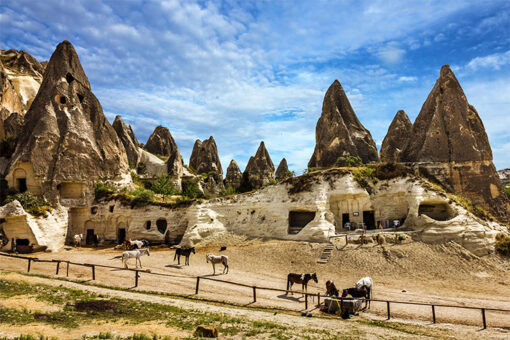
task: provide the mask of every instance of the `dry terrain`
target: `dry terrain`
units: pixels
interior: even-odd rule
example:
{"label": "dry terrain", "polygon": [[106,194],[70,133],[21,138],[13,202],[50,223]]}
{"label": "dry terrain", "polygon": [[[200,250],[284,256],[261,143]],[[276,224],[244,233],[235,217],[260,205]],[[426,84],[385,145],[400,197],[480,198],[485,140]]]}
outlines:
{"label": "dry terrain", "polygon": [[[386,313],[386,303],[374,302],[370,310],[347,321],[335,318],[326,318],[316,309],[312,310],[313,318],[304,318],[288,311],[300,311],[305,308],[301,294],[286,295],[281,292],[257,290],[257,302],[252,304],[252,288],[201,280],[199,296],[194,295],[196,276],[212,275],[212,266],[205,262],[205,253],[219,254],[220,245],[230,243],[222,254],[229,255],[230,273],[213,277],[261,287],[285,288],[287,272],[316,272],[320,282],[309,284],[309,292],[324,292],[324,281],[333,279],[338,288],[348,288],[362,276],[371,276],[374,281],[374,298],[440,304],[510,309],[510,262],[495,255],[483,258],[476,257],[455,243],[428,245],[417,242],[379,246],[372,244],[362,246],[338,244],[327,264],[316,264],[325,245],[304,242],[245,240],[234,237],[202,244],[195,255],[191,255],[190,266],[179,266],[173,260],[173,250],[166,248],[152,248],[150,257],[142,257],[142,264],[153,273],[165,273],[173,276],[165,277],[141,273],[139,288],[133,289],[134,273],[115,269],[96,269],[96,281],[91,281],[91,268],[71,266],[69,279],[88,282],[79,284],[41,278],[25,279],[51,285],[67,284],[80,289],[104,289],[103,294],[140,299],[134,292],[143,291],[172,294],[172,298],[152,294],[142,300],[179,305],[183,308],[191,308],[243,317],[252,320],[268,320],[282,324],[298,325],[304,329],[316,327],[327,330],[324,337],[334,334],[337,328],[348,329],[353,336],[390,337],[402,337],[409,334],[398,327],[412,327],[412,334],[427,337],[432,336],[462,338],[510,338],[510,313],[487,312],[488,330],[480,330],[481,314],[479,310],[457,309],[436,307],[437,325],[431,324],[431,307],[391,304],[391,314],[397,323],[384,321]],[[111,258],[122,253],[111,248],[66,248],[56,253],[39,253],[33,255],[41,259],[57,259],[120,266],[120,260]],[[1,257],[0,270],[26,271],[26,261]],[[54,277],[55,263],[32,263],[31,273]],[[160,335],[172,334],[179,337],[190,335],[178,327],[169,332],[155,326],[156,320],[150,320],[147,329],[157,330]],[[21,297],[13,297],[2,304],[16,305]],[[90,286],[92,284],[121,288],[115,291]],[[23,305],[39,308],[26,299]],[[58,277],[65,278],[65,264]],[[217,265],[217,274],[222,272],[222,265]],[[296,335],[287,330],[284,334]],[[374,322],[383,326],[373,327]],[[34,331],[42,325],[34,325]]]}

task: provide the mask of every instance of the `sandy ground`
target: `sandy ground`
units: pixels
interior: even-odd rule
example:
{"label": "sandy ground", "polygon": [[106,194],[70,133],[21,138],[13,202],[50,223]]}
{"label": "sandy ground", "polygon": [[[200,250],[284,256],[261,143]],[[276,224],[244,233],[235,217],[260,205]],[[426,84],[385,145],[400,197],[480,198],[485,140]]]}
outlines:
{"label": "sandy ground", "polygon": [[[325,292],[325,280],[333,280],[338,288],[351,287],[360,277],[369,276],[374,280],[374,299],[392,300],[492,308],[510,309],[510,261],[494,256],[478,258],[455,243],[428,245],[419,242],[406,244],[378,246],[372,244],[361,246],[351,245],[334,250],[328,264],[316,264],[325,245],[303,242],[253,240],[227,246],[227,250],[221,253],[229,256],[230,273],[223,275],[216,275],[215,278],[252,285],[285,289],[288,272],[316,272],[320,282],[309,284],[309,292]],[[169,249],[151,249],[151,256],[141,258],[145,269],[149,269],[154,273],[166,273],[173,277],[156,276],[142,273],[137,290],[152,291],[183,295],[195,298],[196,275],[212,275],[212,265],[205,262],[205,253],[219,254],[219,244],[211,244],[197,249],[197,254],[191,256],[190,266],[179,266],[173,260],[174,251]],[[257,302],[252,304],[253,292],[251,288],[201,280],[199,298],[241,305],[282,308],[298,311],[304,309],[304,298],[299,294],[287,296],[280,292],[257,290]],[[59,259],[85,263],[93,263],[120,266],[120,260],[111,258],[123,252],[114,249],[66,248],[56,253],[40,253],[33,255],[42,259]],[[436,318],[438,323],[451,323],[478,326],[482,323],[481,310],[460,309],[436,307]],[[134,284],[134,273],[121,270],[97,268],[95,283],[114,287],[131,288]],[[391,317],[430,323],[432,316],[431,307],[391,304]],[[486,311],[488,327],[500,327],[506,333],[510,328],[510,313]],[[1,257],[0,269],[26,271],[26,261]],[[87,280],[91,278],[91,268],[71,266],[69,279]],[[371,308],[363,317],[383,319],[386,315],[386,304],[373,302]],[[50,275],[55,275],[55,264],[33,263],[31,273]],[[59,276],[65,277],[65,265],[62,265]],[[217,265],[217,273],[222,271],[222,265]],[[318,315],[318,310],[313,310],[314,315]],[[310,301],[310,309],[315,304]]]}

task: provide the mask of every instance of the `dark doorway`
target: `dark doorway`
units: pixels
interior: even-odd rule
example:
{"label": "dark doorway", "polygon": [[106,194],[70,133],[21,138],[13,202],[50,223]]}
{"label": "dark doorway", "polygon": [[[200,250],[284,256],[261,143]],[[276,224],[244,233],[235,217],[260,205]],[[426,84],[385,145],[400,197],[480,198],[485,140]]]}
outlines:
{"label": "dark doorway", "polygon": [[342,216],[342,228],[345,228],[346,223],[349,222],[350,222],[350,214],[348,213],[343,213]]}
{"label": "dark doorway", "polygon": [[19,192],[22,193],[27,191],[27,187],[26,178],[19,178],[17,179],[18,183]]}
{"label": "dark doorway", "polygon": [[289,211],[289,223],[288,234],[297,234],[310,222],[315,218],[316,213],[313,211]]}
{"label": "dark doorway", "polygon": [[92,245],[94,242],[94,229],[87,229],[86,236],[86,245]]}
{"label": "dark doorway", "polygon": [[363,211],[363,221],[366,227],[366,229],[375,229],[376,225],[375,224],[375,218],[374,211]]}
{"label": "dark doorway", "polygon": [[126,236],[126,229],[124,228],[119,228],[117,234],[117,238],[118,244],[121,244],[125,242]]}
{"label": "dark doorway", "polygon": [[164,234],[167,228],[167,221],[164,219],[160,219],[156,221],[156,225],[158,230],[161,234]]}

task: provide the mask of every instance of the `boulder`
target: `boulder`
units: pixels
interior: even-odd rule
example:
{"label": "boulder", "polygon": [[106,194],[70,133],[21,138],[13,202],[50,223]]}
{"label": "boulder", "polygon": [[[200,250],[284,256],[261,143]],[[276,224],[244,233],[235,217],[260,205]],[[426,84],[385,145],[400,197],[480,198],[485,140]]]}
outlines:
{"label": "boulder", "polygon": [[380,155],[381,161],[386,162],[398,162],[400,153],[402,152],[408,143],[412,128],[412,124],[408,116],[403,110],[399,110],[394,118],[382,143]]}
{"label": "boulder", "polygon": [[124,123],[121,117],[117,115],[112,125],[116,132],[125,149],[131,167],[135,167],[137,165],[139,157],[140,157],[139,153],[138,142],[134,134],[130,125],[129,126]]}
{"label": "boulder", "polygon": [[262,141],[254,157],[252,156],[249,160],[243,175],[244,180],[246,180],[251,188],[258,188],[266,184],[270,181],[274,179],[274,174],[275,168],[263,141]]}
{"label": "boulder", "polygon": [[363,163],[377,162],[379,158],[376,146],[369,131],[361,124],[353,110],[347,97],[339,81],[335,80],[326,93],[324,98],[321,117],[319,119],[316,128],[316,144],[314,152],[308,164],[309,168],[325,168],[334,166],[338,158],[342,156],[358,156],[362,159]]}
{"label": "boulder", "polygon": [[243,175],[235,160],[231,160],[231,161],[227,169],[226,175],[225,177],[224,184],[226,188],[230,187],[236,190],[241,186]]}
{"label": "boulder", "polygon": [[157,126],[154,131],[149,138],[147,142],[144,147],[144,149],[156,155],[165,156],[169,156],[177,150],[177,146],[168,128],[161,126]]}
{"label": "boulder", "polygon": [[10,185],[14,187],[15,177],[14,172],[18,167],[31,168],[27,173],[27,182],[37,180],[46,196],[50,199],[56,198],[60,184],[72,182],[88,185],[90,190],[96,180],[119,180],[129,175],[127,156],[115,131],[104,116],[101,105],[92,92],[90,85],[74,48],[67,40],[58,45],[47,66],[44,78],[38,93],[25,117],[25,122],[16,150],[12,156],[7,178]]}
{"label": "boulder", "polygon": [[275,176],[277,180],[282,180],[288,177],[288,173],[289,171],[286,159],[284,158],[283,158],[280,163],[276,171]]}
{"label": "boulder", "polygon": [[198,174],[214,172],[218,175],[218,180],[222,180],[223,174],[221,163],[219,158],[216,144],[214,139],[211,135],[210,138],[203,141],[203,142],[197,139],[194,145],[190,159],[189,164],[194,170]]}
{"label": "boulder", "polygon": [[510,202],[505,193],[500,179],[492,161],[492,151],[482,122],[475,108],[469,104],[465,95],[457,79],[448,65],[444,65],[441,69],[439,77],[423,105],[419,114],[414,123],[408,144],[401,154],[401,161],[418,163],[417,167],[422,175],[440,184],[448,190],[471,200],[473,204],[481,206],[503,222],[507,222],[510,209]]}

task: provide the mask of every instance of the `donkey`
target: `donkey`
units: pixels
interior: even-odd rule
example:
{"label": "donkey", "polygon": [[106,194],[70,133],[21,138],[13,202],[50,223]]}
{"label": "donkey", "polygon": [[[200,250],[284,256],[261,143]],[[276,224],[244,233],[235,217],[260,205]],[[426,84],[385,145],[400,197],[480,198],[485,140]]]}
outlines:
{"label": "donkey", "polygon": [[209,260],[212,264],[213,268],[213,275],[215,275],[215,264],[217,264],[222,263],[224,266],[223,274],[225,274],[225,269],[227,275],[229,270],[228,261],[228,256],[224,255],[216,256],[212,254],[207,254],[206,257],[206,261],[208,264]]}
{"label": "donkey", "polygon": [[285,295],[287,295],[290,290],[292,294],[292,287],[294,283],[301,283],[302,285],[302,290],[306,292],[308,283],[310,280],[314,280],[317,284],[318,283],[318,279],[317,278],[316,273],[304,274],[290,273],[288,274],[287,283],[287,291]]}
{"label": "donkey", "polygon": [[177,257],[178,263],[179,266],[180,264],[180,256],[185,256],[185,265],[189,265],[189,258],[191,253],[196,254],[195,252],[195,248],[193,247],[189,248],[177,248],[175,252],[174,258],[174,262]]}
{"label": "donkey", "polygon": [[114,259],[121,258],[125,268],[127,269],[128,268],[127,263],[128,259],[133,258],[137,259],[136,260],[136,268],[138,268],[138,263],[140,263],[140,268],[143,268],[141,263],[141,259],[140,259],[142,255],[147,254],[147,256],[151,256],[148,248],[144,248],[146,249],[140,249],[129,251],[124,251],[122,255],[116,256],[111,259]]}

